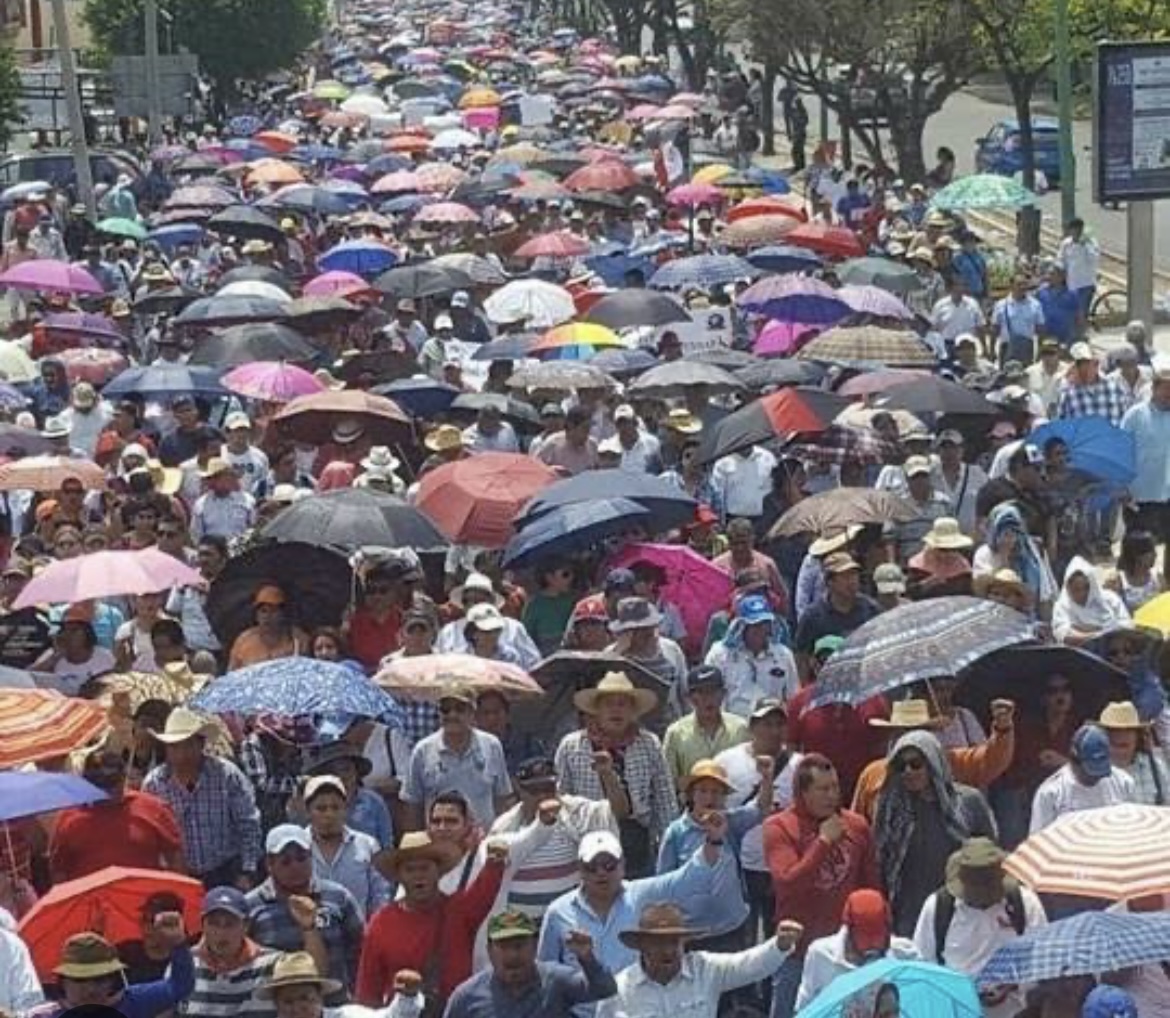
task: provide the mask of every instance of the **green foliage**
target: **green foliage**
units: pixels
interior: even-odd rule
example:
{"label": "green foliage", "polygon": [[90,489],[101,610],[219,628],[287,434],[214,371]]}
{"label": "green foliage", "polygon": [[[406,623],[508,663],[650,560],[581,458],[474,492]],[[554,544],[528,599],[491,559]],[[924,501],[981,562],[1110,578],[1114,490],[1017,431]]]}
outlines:
{"label": "green foliage", "polygon": [[0,148],[6,147],[13,139],[16,129],[23,118],[19,102],[19,97],[21,85],[16,63],[15,52],[10,46],[0,45]]}

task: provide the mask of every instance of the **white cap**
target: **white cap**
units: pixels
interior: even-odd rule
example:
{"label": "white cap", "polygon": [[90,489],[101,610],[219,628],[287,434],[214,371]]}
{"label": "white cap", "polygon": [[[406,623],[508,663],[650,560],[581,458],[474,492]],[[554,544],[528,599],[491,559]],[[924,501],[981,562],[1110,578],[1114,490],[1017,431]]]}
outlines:
{"label": "white cap", "polygon": [[307,851],[311,850],[312,841],[310,832],[305,828],[292,824],[282,824],[273,828],[268,832],[265,843],[265,852],[270,855],[276,855],[291,845],[296,845]]}
{"label": "white cap", "polygon": [[600,855],[608,855],[619,860],[623,859],[623,853],[621,843],[617,837],[611,832],[602,830],[589,832],[581,840],[579,845],[578,858],[581,863],[589,864]]}
{"label": "white cap", "polygon": [[470,294],[466,291],[461,290],[455,292],[452,296],[450,301],[451,307],[469,307],[471,302]]}
{"label": "white cap", "polygon": [[619,438],[615,435],[600,442],[597,447],[597,452],[601,454],[611,454],[622,455],[624,451]]}
{"label": "white cap", "polygon": [[437,331],[441,329],[454,329],[454,324],[450,316],[446,314],[441,314],[436,316],[432,327]]}
{"label": "white cap", "polygon": [[224,431],[230,431],[244,429],[250,430],[252,427],[252,422],[247,414],[239,411],[235,411],[227,415],[224,424]]}
{"label": "white cap", "polygon": [[505,620],[498,608],[491,604],[481,603],[471,607],[466,614],[465,619],[466,623],[475,625],[479,629],[487,631],[498,631],[505,628]]}
{"label": "white cap", "polygon": [[1073,361],[1083,361],[1097,360],[1089,343],[1081,341],[1073,344],[1070,350],[1070,355]]}
{"label": "white cap", "polygon": [[614,409],[613,418],[615,422],[619,420],[637,420],[637,415],[633,407],[628,404],[621,404]]}
{"label": "white cap", "polygon": [[312,777],[306,782],[301,800],[307,804],[320,792],[326,790],[332,791],[348,801],[348,794],[344,783],[341,778],[331,774],[325,774]]}

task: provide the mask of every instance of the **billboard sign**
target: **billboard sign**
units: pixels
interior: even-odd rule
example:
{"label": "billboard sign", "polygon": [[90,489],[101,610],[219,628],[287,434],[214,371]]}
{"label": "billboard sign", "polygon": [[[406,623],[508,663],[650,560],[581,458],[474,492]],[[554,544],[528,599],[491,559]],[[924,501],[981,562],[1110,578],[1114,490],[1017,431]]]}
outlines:
{"label": "billboard sign", "polygon": [[1170,197],[1170,42],[1137,42],[1133,43],[1102,43],[1098,45],[1094,121],[1094,199],[1101,203],[1155,200]]}

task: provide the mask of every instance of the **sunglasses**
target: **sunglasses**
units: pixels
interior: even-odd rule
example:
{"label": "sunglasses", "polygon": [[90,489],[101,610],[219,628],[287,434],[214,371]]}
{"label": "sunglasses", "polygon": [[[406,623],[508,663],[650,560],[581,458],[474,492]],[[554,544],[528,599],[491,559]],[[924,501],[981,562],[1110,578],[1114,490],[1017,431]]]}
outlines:
{"label": "sunglasses", "polygon": [[900,772],[907,771],[918,771],[924,769],[926,765],[926,761],[920,757],[905,758],[895,762],[895,769]]}
{"label": "sunglasses", "polygon": [[583,864],[583,868],[586,872],[595,873],[603,872],[604,873],[613,873],[619,868],[619,861],[615,860],[609,860],[600,862],[592,862]]}

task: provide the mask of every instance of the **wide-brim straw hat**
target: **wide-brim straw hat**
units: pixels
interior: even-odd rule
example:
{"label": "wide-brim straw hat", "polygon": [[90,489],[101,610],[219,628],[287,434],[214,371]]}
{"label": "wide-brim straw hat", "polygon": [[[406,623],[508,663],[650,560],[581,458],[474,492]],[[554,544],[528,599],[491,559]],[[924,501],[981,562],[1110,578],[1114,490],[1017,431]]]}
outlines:
{"label": "wide-brim straw hat", "polygon": [[311,955],[306,952],[294,952],[280,956],[274,964],[271,978],[256,990],[256,996],[261,999],[271,999],[277,990],[285,987],[311,985],[318,987],[323,996],[339,992],[343,985],[338,981],[321,976]]}
{"label": "wide-brim straw hat", "polygon": [[936,728],[944,724],[943,719],[931,714],[927,701],[919,699],[896,701],[892,706],[889,719],[875,718],[869,720],[869,724],[875,727],[909,729]]}
{"label": "wide-brim straw hat", "polygon": [[416,859],[428,859],[435,862],[441,875],[457,866],[460,853],[456,847],[448,843],[435,841],[425,832],[411,832],[404,835],[398,847],[377,853],[373,860],[376,869],[388,879],[397,881],[400,868],[405,862]]}
{"label": "wide-brim straw hat", "polygon": [[609,672],[600,681],[596,687],[579,691],[574,696],[573,701],[576,708],[581,712],[591,715],[598,713],[600,700],[606,696],[629,696],[634,702],[635,716],[640,717],[653,711],[659,706],[658,698],[653,692],[635,686],[624,672]]}
{"label": "wide-brim straw hat", "polygon": [[687,925],[682,911],[678,906],[667,903],[659,903],[646,906],[639,917],[638,926],[631,929],[620,931],[618,935],[621,942],[626,946],[636,950],[648,939],[696,939],[702,932]]}
{"label": "wide-brim straw hat", "polygon": [[1139,730],[1149,728],[1153,722],[1144,721],[1140,716],[1134,704],[1128,701],[1109,702],[1102,712],[1097,722],[1098,726],[1107,730]]}

